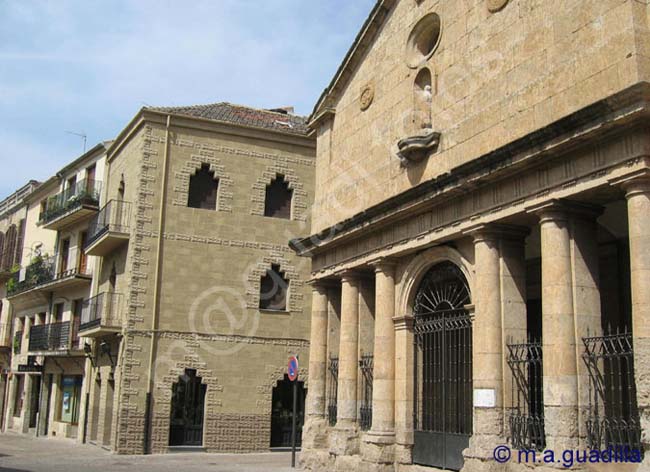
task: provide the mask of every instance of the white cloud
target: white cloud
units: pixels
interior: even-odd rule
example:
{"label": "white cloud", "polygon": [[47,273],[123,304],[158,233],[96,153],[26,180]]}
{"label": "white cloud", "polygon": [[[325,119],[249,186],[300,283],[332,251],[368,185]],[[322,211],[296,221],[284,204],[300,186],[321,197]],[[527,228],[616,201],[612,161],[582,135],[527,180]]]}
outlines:
{"label": "white cloud", "polygon": [[[79,155],[77,143],[64,130],[86,130],[90,144],[116,135],[142,105],[175,105],[229,101],[259,107],[294,105],[300,113],[307,114],[333,74],[375,0],[308,2],[301,0],[197,0],[190,3],[164,0],[93,2],[61,0],[56,1],[4,2],[0,0],[0,161],[3,165],[19,151],[32,170],[52,172]],[[3,174],[0,178],[0,192],[19,186],[30,176],[17,174],[13,177]]]}

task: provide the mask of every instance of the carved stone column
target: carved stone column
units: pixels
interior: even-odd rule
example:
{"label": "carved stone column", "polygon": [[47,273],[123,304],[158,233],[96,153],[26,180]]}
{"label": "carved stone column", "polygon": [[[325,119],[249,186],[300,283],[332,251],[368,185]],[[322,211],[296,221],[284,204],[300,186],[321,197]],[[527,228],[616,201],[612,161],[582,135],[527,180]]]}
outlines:
{"label": "carved stone column", "polygon": [[472,332],[473,360],[473,435],[470,441],[470,447],[465,455],[467,460],[487,463],[477,467],[495,469],[502,467],[493,460],[494,446],[506,443],[506,396],[511,386],[511,377],[506,360],[507,350],[505,344],[509,338],[517,338],[520,343],[525,339],[526,314],[525,301],[525,262],[524,243],[529,228],[507,225],[491,224],[474,227],[468,233],[473,236],[475,252],[474,283],[472,296],[475,312]]}
{"label": "carved stone column", "polygon": [[395,329],[393,319],[395,315],[395,262],[390,260],[381,260],[374,263],[375,271],[375,321],[372,411],[372,425],[370,430],[365,436],[362,451],[365,460],[375,463],[393,463],[394,459],[392,446],[395,440]]}
{"label": "carved stone column", "polygon": [[358,360],[359,312],[359,282],[358,275],[351,271],[345,271],[341,276],[341,320],[339,358],[339,370],[337,396],[337,422],[330,446],[330,451],[336,455],[349,455],[358,453],[357,404]]}
{"label": "carved stone column", "polygon": [[322,448],[326,447],[326,428],[325,411],[327,359],[328,306],[327,287],[321,282],[312,282],[312,305],[309,364],[309,386],[306,409],[307,416],[303,430],[303,449]]}
{"label": "carved stone column", "polygon": [[638,173],[634,178],[624,179],[619,182],[626,192],[628,219],[632,320],[635,377],[639,412],[641,422],[642,440],[646,452],[650,446],[650,440],[647,433],[650,429],[650,369],[648,361],[650,357],[650,255],[650,171],[646,170]]}
{"label": "carved stone column", "polygon": [[594,284],[597,278],[587,272],[595,270],[593,257],[581,257],[594,249],[590,238],[594,237],[595,231],[585,231],[581,219],[592,223],[599,211],[593,206],[555,200],[530,209],[540,217],[542,268],[542,327],[544,416],[547,448],[558,450],[577,448],[579,441],[579,411],[580,399],[579,374],[583,372],[582,361],[578,356],[578,347],[585,323],[590,323],[594,316],[594,310],[600,310],[592,302],[597,289]]}

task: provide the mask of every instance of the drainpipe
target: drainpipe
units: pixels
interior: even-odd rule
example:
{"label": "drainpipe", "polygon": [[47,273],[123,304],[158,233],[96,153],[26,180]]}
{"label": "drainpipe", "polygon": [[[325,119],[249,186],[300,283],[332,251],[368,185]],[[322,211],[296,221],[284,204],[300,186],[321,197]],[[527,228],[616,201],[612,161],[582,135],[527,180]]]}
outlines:
{"label": "drainpipe", "polygon": [[148,379],[148,384],[146,396],[144,450],[145,455],[151,453],[150,444],[152,415],[153,413],[152,396],[154,380],[154,366],[157,344],[157,337],[156,337],[160,307],[160,293],[162,262],[164,223],[168,170],[169,151],[170,143],[169,144],[171,116],[169,114],[166,120],[165,143],[163,160],[158,221],[158,235],[156,255],[152,318],[151,323],[151,336]]}

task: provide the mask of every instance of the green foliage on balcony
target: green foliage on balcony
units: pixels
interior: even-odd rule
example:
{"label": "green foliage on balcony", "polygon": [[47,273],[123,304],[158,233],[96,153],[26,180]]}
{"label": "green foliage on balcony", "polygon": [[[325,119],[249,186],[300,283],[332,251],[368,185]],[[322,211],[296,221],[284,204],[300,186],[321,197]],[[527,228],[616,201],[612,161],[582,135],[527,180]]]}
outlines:
{"label": "green foliage on balcony", "polygon": [[48,198],[45,210],[42,215],[40,223],[45,224],[55,219],[64,214],[84,205],[98,206],[101,187],[101,182],[93,179],[82,179],[71,187],[49,198]]}

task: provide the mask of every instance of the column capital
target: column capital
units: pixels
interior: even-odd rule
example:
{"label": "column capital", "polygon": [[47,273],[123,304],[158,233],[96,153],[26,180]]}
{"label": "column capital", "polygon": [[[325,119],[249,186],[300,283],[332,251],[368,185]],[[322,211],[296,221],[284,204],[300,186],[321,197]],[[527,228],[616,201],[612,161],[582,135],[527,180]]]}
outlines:
{"label": "column capital", "polygon": [[307,285],[311,286],[312,290],[318,290],[318,291],[333,287],[337,285],[337,281],[327,278],[313,278],[305,282]]}
{"label": "column capital", "polygon": [[641,169],[624,176],[609,180],[610,185],[622,187],[626,194],[626,199],[633,195],[650,193],[650,169]]}
{"label": "column capital", "polygon": [[566,221],[571,217],[589,220],[597,218],[604,211],[601,206],[580,202],[570,200],[558,199],[553,199],[544,202],[532,205],[526,208],[527,213],[534,214],[540,218],[540,224],[549,221]]}
{"label": "column capital", "polygon": [[351,268],[349,269],[344,269],[335,273],[336,277],[340,277],[341,283],[348,282],[346,283],[357,284],[363,278],[363,274],[359,270],[355,268]]}
{"label": "column capital", "polygon": [[526,236],[530,233],[530,229],[528,227],[515,225],[496,223],[482,223],[473,226],[462,232],[465,234],[473,237],[475,244],[479,242],[487,241],[510,240],[523,242]]}
{"label": "column capital", "polygon": [[395,259],[388,257],[379,257],[368,262],[368,266],[369,265],[374,268],[375,273],[382,272],[387,272],[392,273],[397,265],[397,261]]}
{"label": "column capital", "polygon": [[396,331],[407,330],[412,330],[414,323],[414,317],[409,315],[403,316],[397,316],[393,318],[394,327]]}

